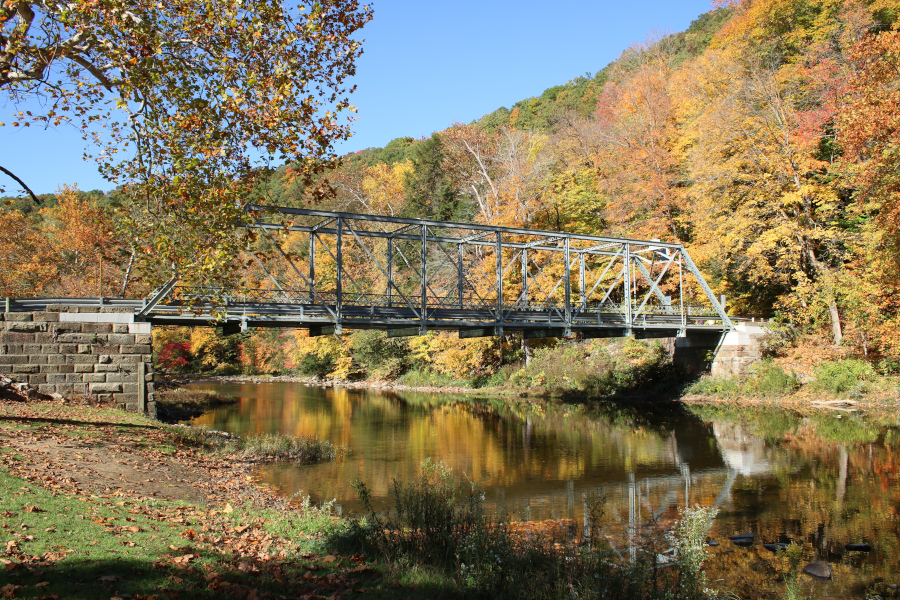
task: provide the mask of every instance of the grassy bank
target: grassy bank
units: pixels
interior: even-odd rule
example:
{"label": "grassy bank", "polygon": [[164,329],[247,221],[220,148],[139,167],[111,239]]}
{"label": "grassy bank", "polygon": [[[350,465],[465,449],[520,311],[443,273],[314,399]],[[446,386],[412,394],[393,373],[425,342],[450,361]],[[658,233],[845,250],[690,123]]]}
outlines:
{"label": "grassy bank", "polygon": [[289,506],[273,494],[255,485],[248,467],[217,451],[186,443],[176,429],[141,416],[112,409],[54,402],[38,403],[0,403],[0,547],[0,596],[10,598],[176,598],[180,597],[235,598],[320,597],[369,594],[370,589],[382,588],[382,597],[393,597],[396,584],[357,557],[330,555],[326,541],[341,524],[330,515],[330,507]]}

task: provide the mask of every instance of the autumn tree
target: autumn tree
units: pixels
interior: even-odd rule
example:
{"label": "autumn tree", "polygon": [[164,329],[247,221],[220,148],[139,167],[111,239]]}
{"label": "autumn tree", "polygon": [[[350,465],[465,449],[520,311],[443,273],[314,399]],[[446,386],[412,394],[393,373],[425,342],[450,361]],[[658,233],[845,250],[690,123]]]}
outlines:
{"label": "autumn tree", "polygon": [[848,82],[844,102],[837,123],[842,135],[842,144],[848,163],[848,174],[856,185],[859,219],[865,231],[851,268],[847,296],[858,301],[853,303],[853,313],[861,326],[864,344],[869,336],[890,356],[900,356],[900,345],[897,341],[896,329],[900,322],[900,197],[900,176],[896,170],[900,158],[900,32],[894,30],[867,37],[853,48],[850,59],[855,68]]}
{"label": "autumn tree", "polygon": [[120,186],[123,197],[141,210],[125,214],[129,233],[138,248],[162,266],[174,265],[183,274],[218,278],[240,244],[232,233],[242,203],[257,182],[260,168],[271,160],[289,162],[323,195],[328,190],[320,176],[334,157],[333,142],[349,137],[349,83],[362,48],[354,35],[371,17],[372,11],[355,0],[320,0],[303,9],[263,0],[184,0],[162,4],[145,0],[63,2],[18,0],[0,5],[0,87],[14,105],[38,98],[45,111],[17,113],[12,126],[77,124],[88,138],[102,141],[94,155],[105,178]]}

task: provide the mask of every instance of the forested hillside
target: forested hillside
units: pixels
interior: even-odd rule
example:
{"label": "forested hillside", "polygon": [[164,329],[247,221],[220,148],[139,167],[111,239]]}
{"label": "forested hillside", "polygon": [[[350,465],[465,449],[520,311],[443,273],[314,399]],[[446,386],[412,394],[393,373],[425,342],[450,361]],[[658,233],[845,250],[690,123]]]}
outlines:
{"label": "forested hillside", "polygon": [[[335,193],[323,208],[681,242],[687,245],[716,292],[728,296],[730,314],[776,317],[827,343],[843,345],[853,354],[895,363],[900,359],[900,170],[900,4],[895,0],[745,0],[730,2],[698,18],[687,31],[633,46],[595,75],[588,74],[465,124],[457,123],[425,139],[397,138],[384,147],[345,156],[341,168],[328,174]],[[119,294],[131,261],[143,249],[115,234],[116,211],[100,201],[63,191],[57,208],[1,214],[4,295],[21,296],[27,287],[34,294]],[[253,194],[260,203],[307,206],[302,180],[288,164],[274,172]],[[245,362],[262,368],[290,353],[296,365],[311,351],[305,338],[286,351],[284,338],[262,333],[246,346],[261,356]],[[458,341],[457,352],[473,352],[476,344],[488,344],[500,358],[502,342]],[[135,294],[153,282],[150,274],[125,290]],[[90,268],[75,267],[78,260],[93,261]],[[108,262],[100,281],[101,259]],[[351,355],[347,348],[332,357]]]}

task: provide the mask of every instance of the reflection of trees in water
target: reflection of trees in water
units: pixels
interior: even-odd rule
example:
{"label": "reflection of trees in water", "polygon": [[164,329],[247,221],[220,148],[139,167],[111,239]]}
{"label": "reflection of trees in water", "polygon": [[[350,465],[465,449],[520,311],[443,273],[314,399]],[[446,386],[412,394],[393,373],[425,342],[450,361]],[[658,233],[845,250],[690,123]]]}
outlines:
{"label": "reflection of trees in water", "polygon": [[[350,446],[354,453],[346,461],[298,469],[282,465],[267,470],[267,481],[288,494],[303,490],[318,501],[334,498],[345,502],[354,498],[351,482],[363,479],[376,497],[387,497],[392,479],[412,480],[424,458],[438,459],[484,488],[488,507],[505,508],[518,517],[572,519],[582,525],[590,498],[603,498],[603,518],[593,525],[619,535],[622,551],[660,524],[670,523],[682,507],[697,504],[722,508],[714,530],[717,537],[748,531],[756,533],[757,543],[792,540],[806,542],[806,558],[831,560],[841,587],[876,575],[890,580],[897,572],[898,470],[897,430],[856,416],[838,418],[832,413],[804,416],[788,410],[706,407],[702,409],[651,411],[635,406],[625,408],[539,405],[496,400],[483,402],[437,395],[306,388],[295,384],[267,384],[244,389],[248,399],[198,420],[211,427],[240,433],[273,431],[317,436]],[[708,568],[750,588],[768,589],[787,567],[762,546],[734,548],[724,539]],[[844,543],[868,540],[877,550],[867,557],[841,560]],[[852,559],[863,564],[851,569]]]}
{"label": "reflection of trees in water", "polygon": [[[717,414],[713,425],[724,460],[734,472],[742,473],[734,482],[731,501],[720,515],[719,526],[722,534],[754,531],[758,542],[793,541],[804,544],[805,560],[827,560],[835,566],[833,591],[851,596],[861,595],[861,586],[879,577],[896,582],[900,568],[897,549],[900,490],[897,486],[897,462],[896,429],[859,417],[826,413],[810,416],[775,414],[768,423],[766,411],[748,411],[745,407],[739,416]],[[745,549],[727,548],[716,549],[707,569],[743,584],[737,591],[747,594],[770,588],[786,570],[786,559],[779,559],[760,547]],[[844,544],[866,541],[876,549],[872,554],[846,553]],[[820,595],[823,590],[811,587],[803,592]],[[780,436],[771,434],[780,428]],[[765,464],[771,465],[767,474]]]}

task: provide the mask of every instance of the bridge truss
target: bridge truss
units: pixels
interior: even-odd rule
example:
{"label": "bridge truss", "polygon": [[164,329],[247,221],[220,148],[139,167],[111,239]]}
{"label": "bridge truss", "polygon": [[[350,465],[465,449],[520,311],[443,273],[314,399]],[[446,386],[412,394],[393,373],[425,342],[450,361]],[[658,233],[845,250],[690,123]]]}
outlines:
{"label": "bridge truss", "polygon": [[372,328],[388,330],[388,335],[421,335],[432,330],[456,330],[461,337],[489,336],[520,330],[527,337],[569,336],[576,333],[584,337],[673,337],[689,330],[723,331],[732,328],[732,323],[685,249],[679,244],[577,234],[315,210],[247,205],[245,218],[239,225],[253,233],[254,243],[246,249],[248,269],[240,295],[212,286],[189,286],[173,278],[146,301],[137,316],[158,324],[198,324],[221,319],[223,302],[227,327],[308,327],[311,335],[340,334],[343,329]]}

